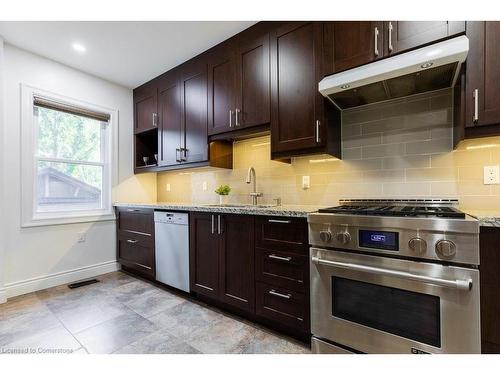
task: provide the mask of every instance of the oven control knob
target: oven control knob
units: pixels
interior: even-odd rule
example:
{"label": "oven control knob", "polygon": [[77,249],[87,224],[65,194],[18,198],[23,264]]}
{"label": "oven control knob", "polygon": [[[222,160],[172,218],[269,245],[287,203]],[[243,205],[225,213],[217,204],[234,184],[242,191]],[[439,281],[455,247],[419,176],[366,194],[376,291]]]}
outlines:
{"label": "oven control knob", "polygon": [[330,242],[332,239],[332,232],[331,234],[330,230],[323,230],[321,231],[320,232],[320,239],[324,242]]}
{"label": "oven control knob", "polygon": [[439,255],[446,258],[452,257],[455,255],[456,251],[456,245],[452,241],[446,240],[441,240],[437,242],[435,246],[436,252]]}
{"label": "oven control knob", "polygon": [[351,239],[351,235],[347,232],[340,232],[336,234],[336,240],[342,244],[347,244]]}
{"label": "oven control knob", "polygon": [[419,254],[425,253],[427,249],[427,244],[425,240],[421,238],[417,237],[416,237],[409,240],[408,245],[409,247],[414,253]]}

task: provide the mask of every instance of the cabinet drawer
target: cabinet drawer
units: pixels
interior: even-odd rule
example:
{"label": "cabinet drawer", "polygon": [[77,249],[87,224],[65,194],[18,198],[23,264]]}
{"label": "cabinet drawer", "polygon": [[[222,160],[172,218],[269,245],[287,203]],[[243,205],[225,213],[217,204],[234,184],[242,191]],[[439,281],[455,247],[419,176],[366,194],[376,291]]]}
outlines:
{"label": "cabinet drawer", "polygon": [[154,210],[145,208],[119,208],[117,211],[117,223],[119,231],[125,231],[145,234],[154,235]]}
{"label": "cabinet drawer", "polygon": [[256,314],[261,317],[271,320],[294,329],[306,332],[309,328],[308,308],[309,304],[304,294],[295,292],[284,288],[272,286],[264,283],[256,282]]}
{"label": "cabinet drawer", "polygon": [[305,292],[308,284],[308,263],[309,257],[287,252],[256,248],[256,280],[301,292]]}
{"label": "cabinet drawer", "polygon": [[261,248],[274,249],[289,251],[297,251],[307,255],[308,243],[307,220],[304,218],[278,217],[267,217],[256,217],[255,223],[256,227],[256,246]]}
{"label": "cabinet drawer", "polygon": [[154,275],[154,246],[151,241],[132,237],[123,236],[119,236],[118,241],[118,258],[119,262],[128,268],[145,275],[153,277]]}

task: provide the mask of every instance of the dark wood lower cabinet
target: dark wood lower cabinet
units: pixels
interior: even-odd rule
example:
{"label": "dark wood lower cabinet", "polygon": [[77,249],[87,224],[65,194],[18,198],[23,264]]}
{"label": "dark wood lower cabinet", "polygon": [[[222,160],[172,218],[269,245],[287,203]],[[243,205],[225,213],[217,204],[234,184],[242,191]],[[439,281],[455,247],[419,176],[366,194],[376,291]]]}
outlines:
{"label": "dark wood lower cabinet", "polygon": [[490,227],[481,227],[480,238],[480,283],[481,305],[481,337],[482,353],[500,353],[500,275],[498,271],[500,268],[500,228]]}
{"label": "dark wood lower cabinet", "polygon": [[309,310],[309,267],[308,256],[307,223],[305,219],[227,214],[193,212],[190,218],[190,278],[191,290],[200,298],[236,313],[268,325],[305,340],[309,339],[310,333]]}
{"label": "dark wood lower cabinet", "polygon": [[115,211],[117,219],[117,259],[124,269],[149,279],[155,279],[155,248],[154,225],[154,210],[146,208],[127,208],[117,207]]}

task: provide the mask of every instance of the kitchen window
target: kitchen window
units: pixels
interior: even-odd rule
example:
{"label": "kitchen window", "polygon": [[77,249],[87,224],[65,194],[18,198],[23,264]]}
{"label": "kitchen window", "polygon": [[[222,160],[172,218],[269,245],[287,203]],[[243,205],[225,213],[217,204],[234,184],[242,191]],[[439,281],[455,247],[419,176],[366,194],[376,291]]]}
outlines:
{"label": "kitchen window", "polygon": [[110,219],[112,215],[111,198],[112,174],[112,126],[113,112],[85,103],[38,91],[28,87],[23,87],[22,151],[23,219],[23,226],[27,226]]}

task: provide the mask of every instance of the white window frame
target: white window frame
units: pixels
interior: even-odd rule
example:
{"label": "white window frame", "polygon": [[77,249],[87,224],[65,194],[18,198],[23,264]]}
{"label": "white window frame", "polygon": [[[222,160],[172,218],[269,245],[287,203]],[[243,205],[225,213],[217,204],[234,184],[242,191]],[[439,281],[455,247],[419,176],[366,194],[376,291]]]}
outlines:
{"label": "white window frame", "polygon": [[[33,87],[25,84],[21,84],[21,212],[21,227],[26,227],[112,220],[114,220],[114,213],[112,203],[112,187],[116,184],[117,178],[117,146],[116,148],[118,111]],[[74,162],[87,165],[91,164],[103,166],[102,196],[102,208],[98,209],[52,212],[36,212],[37,204],[36,196],[37,182],[37,160],[44,160],[57,162],[62,160],[37,156],[37,126],[34,111],[34,100],[35,96],[49,99],[97,112],[108,114],[110,119],[104,133],[101,144],[101,150],[103,154],[102,162],[91,163],[87,162],[83,163]],[[64,162],[73,162],[65,159]]]}

